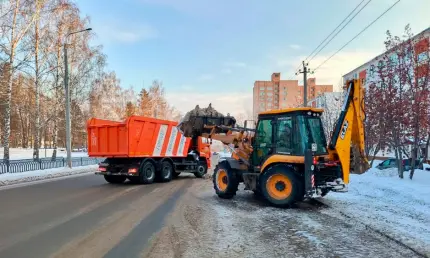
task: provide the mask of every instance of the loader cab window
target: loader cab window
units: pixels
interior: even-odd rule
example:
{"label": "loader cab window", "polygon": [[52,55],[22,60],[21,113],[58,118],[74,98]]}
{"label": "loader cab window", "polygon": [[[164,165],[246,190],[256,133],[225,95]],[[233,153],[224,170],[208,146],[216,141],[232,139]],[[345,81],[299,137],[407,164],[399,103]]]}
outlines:
{"label": "loader cab window", "polygon": [[298,154],[303,155],[308,147],[310,150],[312,142],[317,144],[317,149],[315,154],[319,155],[323,154],[327,154],[326,146],[327,146],[322,124],[319,116],[301,116],[303,115],[297,117],[299,127],[300,137],[302,140],[300,146],[298,146]]}
{"label": "loader cab window", "polygon": [[272,118],[267,118],[265,119],[260,119],[257,126],[257,132],[256,130],[255,140],[253,144],[254,151],[253,152],[253,162],[256,166],[262,163],[272,151],[272,143],[273,131]]}
{"label": "loader cab window", "polygon": [[282,154],[288,154],[288,155],[292,153],[293,146],[293,128],[292,117],[281,117],[277,119],[276,138],[275,140],[276,144],[276,152]]}

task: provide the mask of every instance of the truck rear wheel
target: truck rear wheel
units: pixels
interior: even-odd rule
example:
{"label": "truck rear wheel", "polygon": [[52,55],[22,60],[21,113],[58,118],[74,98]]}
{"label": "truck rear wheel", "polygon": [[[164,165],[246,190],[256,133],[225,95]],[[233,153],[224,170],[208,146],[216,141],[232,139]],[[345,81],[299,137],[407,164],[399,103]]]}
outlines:
{"label": "truck rear wheel", "polygon": [[220,198],[229,199],[233,198],[236,193],[238,189],[239,181],[238,181],[236,173],[232,170],[227,162],[223,161],[217,165],[214,171],[213,178],[213,182],[214,188],[216,193]]}
{"label": "truck rear wheel", "polygon": [[104,179],[109,183],[114,184],[118,184],[125,183],[123,182],[127,179],[126,178],[125,176],[116,176],[108,175],[104,175]]}
{"label": "truck rear wheel", "polygon": [[263,196],[274,206],[279,207],[288,207],[300,199],[300,194],[301,190],[300,181],[294,173],[288,168],[284,166],[275,166],[268,169],[260,178],[260,185]]}
{"label": "truck rear wheel", "polygon": [[162,162],[161,166],[161,170],[158,174],[159,177],[159,181],[164,182],[168,182],[172,180],[173,174],[174,173],[172,164],[168,161],[166,160]]}
{"label": "truck rear wheel", "polygon": [[150,184],[154,182],[155,176],[155,167],[153,163],[149,161],[146,161],[140,170],[140,176],[139,174],[140,179],[140,183],[145,184]]}

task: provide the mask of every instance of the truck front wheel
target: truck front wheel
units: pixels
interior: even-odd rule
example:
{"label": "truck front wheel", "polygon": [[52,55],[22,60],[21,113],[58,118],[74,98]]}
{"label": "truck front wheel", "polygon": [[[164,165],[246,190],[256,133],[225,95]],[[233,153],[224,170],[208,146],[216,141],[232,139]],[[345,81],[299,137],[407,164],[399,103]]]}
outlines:
{"label": "truck front wheel", "polygon": [[139,174],[140,179],[140,183],[145,184],[150,184],[154,182],[155,176],[156,175],[155,171],[155,167],[153,163],[149,161],[146,161],[143,165],[140,170],[140,176]]}
{"label": "truck front wheel", "polygon": [[104,175],[104,179],[109,183],[114,184],[118,184],[125,183],[123,182],[127,179],[126,178],[125,176],[118,176]]}
{"label": "truck front wheel", "polygon": [[204,176],[207,172],[208,168],[206,163],[200,163],[197,167],[197,172],[194,173],[194,175],[198,178],[203,178]]}

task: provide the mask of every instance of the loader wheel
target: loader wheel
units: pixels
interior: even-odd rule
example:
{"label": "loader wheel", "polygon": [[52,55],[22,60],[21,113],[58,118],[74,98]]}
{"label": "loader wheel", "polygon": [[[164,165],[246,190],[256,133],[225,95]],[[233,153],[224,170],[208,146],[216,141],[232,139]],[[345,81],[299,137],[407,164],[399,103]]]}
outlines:
{"label": "loader wheel", "polygon": [[197,168],[197,172],[194,173],[194,175],[198,178],[203,178],[204,176],[207,172],[208,168],[206,163],[203,163],[199,164]]}
{"label": "loader wheel", "polygon": [[215,191],[217,195],[221,198],[227,199],[231,199],[236,193],[238,189],[239,182],[237,178],[236,173],[232,170],[227,162],[223,161],[217,165],[214,171],[213,178],[213,182]]}
{"label": "loader wheel", "polygon": [[300,191],[301,193],[300,181],[294,173],[288,168],[284,166],[275,166],[270,168],[261,176],[260,180],[260,184],[263,196],[274,206],[279,207],[288,207],[300,199]]}
{"label": "loader wheel", "polygon": [[168,182],[172,180],[173,174],[174,173],[172,164],[168,161],[166,160],[162,162],[161,166],[161,170],[159,174],[160,181],[163,182]]}
{"label": "loader wheel", "polygon": [[146,161],[140,170],[140,176],[139,174],[140,179],[140,183],[145,184],[150,184],[154,182],[155,176],[155,167],[152,162],[148,161]]}
{"label": "loader wheel", "polygon": [[125,183],[123,182],[127,179],[126,178],[125,176],[118,176],[104,175],[105,180],[109,183],[114,184],[118,184]]}

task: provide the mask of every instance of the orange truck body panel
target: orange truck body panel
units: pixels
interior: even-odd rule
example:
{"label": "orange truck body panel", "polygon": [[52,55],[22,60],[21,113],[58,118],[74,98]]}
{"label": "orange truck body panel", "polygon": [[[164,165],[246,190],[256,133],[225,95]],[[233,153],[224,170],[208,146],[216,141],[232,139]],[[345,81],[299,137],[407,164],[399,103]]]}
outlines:
{"label": "orange truck body panel", "polygon": [[124,122],[118,122],[93,118],[89,120],[87,124],[88,142],[88,155],[91,157],[122,157],[126,158],[143,157],[186,157],[190,148],[191,138],[184,137],[177,129],[177,122],[139,116],[131,116]]}

